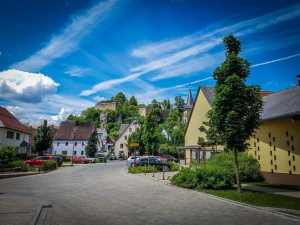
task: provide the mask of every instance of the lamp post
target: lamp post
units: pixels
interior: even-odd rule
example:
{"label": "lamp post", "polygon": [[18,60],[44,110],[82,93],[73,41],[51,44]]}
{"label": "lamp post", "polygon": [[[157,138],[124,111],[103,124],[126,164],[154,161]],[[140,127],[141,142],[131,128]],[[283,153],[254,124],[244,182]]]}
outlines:
{"label": "lamp post", "polygon": [[[136,135],[137,131],[137,117],[133,118],[135,119],[135,143],[137,143],[136,140],[137,142],[136,137],[137,133]],[[136,144],[134,147],[134,165],[135,167],[136,159]]]}
{"label": "lamp post", "polygon": [[73,145],[72,158],[71,165],[73,165],[73,159],[74,153],[75,139],[76,130],[74,127],[73,132]]}

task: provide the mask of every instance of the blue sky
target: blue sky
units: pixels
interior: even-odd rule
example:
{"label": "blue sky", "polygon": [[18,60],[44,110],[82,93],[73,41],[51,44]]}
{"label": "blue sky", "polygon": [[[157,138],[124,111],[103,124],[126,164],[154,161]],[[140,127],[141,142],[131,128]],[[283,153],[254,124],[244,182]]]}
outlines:
{"label": "blue sky", "polygon": [[172,103],[177,95],[186,100],[190,84],[194,99],[199,85],[214,86],[215,82],[212,78],[213,70],[225,60],[222,38],[230,34],[235,35],[242,43],[242,51],[240,56],[246,58],[252,65],[247,84],[259,84],[264,91],[278,91],[297,85],[296,75],[300,74],[300,2],[291,0],[250,0],[246,1],[236,0],[221,1],[217,0],[108,0],[104,1],[92,0],[29,0],[0,0],[0,105],[5,107],[17,117],[21,122],[39,126],[45,118],[51,124],[57,125],[70,114],[80,115],[81,111],[93,106],[100,100],[107,100],[122,91],[128,99],[134,94],[139,103],[149,104],[153,99],[160,101],[168,98]]}

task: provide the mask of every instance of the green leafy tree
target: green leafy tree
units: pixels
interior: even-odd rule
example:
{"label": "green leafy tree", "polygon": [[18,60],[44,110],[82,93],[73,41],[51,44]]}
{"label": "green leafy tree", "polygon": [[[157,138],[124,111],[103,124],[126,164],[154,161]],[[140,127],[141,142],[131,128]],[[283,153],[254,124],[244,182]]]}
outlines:
{"label": "green leafy tree", "polygon": [[91,134],[90,135],[88,139],[87,146],[85,148],[86,155],[90,155],[88,156],[93,157],[96,155],[97,149],[97,143],[98,139],[97,138],[97,131],[96,126],[95,128]]}
{"label": "green leafy tree", "polygon": [[222,139],[228,149],[232,149],[234,151],[235,159],[235,166],[237,186],[237,191],[241,193],[241,186],[239,176],[239,171],[237,153],[247,150],[247,146],[246,142],[255,131],[261,125],[260,114],[263,105],[262,98],[259,93],[260,89],[259,85],[246,85],[245,82],[250,73],[250,63],[246,60],[238,56],[241,50],[241,42],[232,35],[229,35],[223,39],[226,52],[226,59],[221,65],[216,68],[213,74],[213,78],[216,80],[215,93],[215,98],[213,101],[212,111],[209,115],[210,122],[215,129],[221,134]]}
{"label": "green leafy tree", "polygon": [[158,108],[152,108],[147,116],[146,116],[144,125],[143,126],[143,132],[141,138],[146,151],[148,155],[153,154],[158,151],[159,141],[158,122],[159,124],[158,118],[162,118],[161,115],[161,110]]}
{"label": "green leafy tree", "polygon": [[10,145],[4,145],[0,150],[0,161],[1,163],[6,164],[13,161],[16,157],[16,150],[14,146]]}
{"label": "green leafy tree", "polygon": [[133,95],[129,100],[129,105],[133,106],[137,106],[138,104],[138,103],[135,97]]}
{"label": "green leafy tree", "polygon": [[68,115],[67,120],[70,121],[74,121],[75,117],[73,114],[69,114],[71,115]]}
{"label": "green leafy tree", "polygon": [[166,110],[167,109],[171,109],[172,107],[172,106],[169,99],[167,100],[163,100],[161,103],[162,108]]}
{"label": "green leafy tree", "polygon": [[175,107],[178,111],[180,114],[180,118],[182,118],[185,105],[185,101],[183,100],[181,96],[176,96],[175,99],[175,104],[174,102]]}
{"label": "green leafy tree", "polygon": [[43,124],[39,127],[33,136],[33,140],[36,152],[41,155],[45,151],[50,147],[52,143],[52,139],[51,128],[47,126],[47,120],[45,119]]}

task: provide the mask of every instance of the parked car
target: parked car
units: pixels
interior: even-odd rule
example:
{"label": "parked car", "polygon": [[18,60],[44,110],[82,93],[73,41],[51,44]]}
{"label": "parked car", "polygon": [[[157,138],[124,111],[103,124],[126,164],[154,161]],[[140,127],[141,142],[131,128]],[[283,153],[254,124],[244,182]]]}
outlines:
{"label": "parked car", "polygon": [[123,160],[127,159],[126,158],[125,154],[122,152],[120,152],[118,156],[118,159]]}
{"label": "parked car", "polygon": [[115,153],[109,153],[107,158],[110,160],[117,160],[117,155],[116,157]]}
{"label": "parked car", "polygon": [[167,160],[177,163],[179,162],[178,158],[175,157],[170,155],[168,155],[164,157],[169,159]]}
{"label": "parked car", "polygon": [[84,158],[77,156],[72,156],[70,160],[71,162],[72,164],[72,162],[75,163],[86,163],[84,164],[88,163],[88,160],[85,158]]}
{"label": "parked car", "polygon": [[53,156],[53,159],[56,160],[59,167],[62,166],[63,162],[63,158],[60,156]]}
{"label": "parked car", "polygon": [[149,157],[151,158],[146,157],[140,158],[135,162],[135,166],[143,166],[148,165],[149,162],[149,165],[157,165],[164,166],[166,170],[167,169],[171,169],[171,167],[170,163],[163,161],[160,160],[154,157]]}
{"label": "parked car", "polygon": [[83,156],[78,156],[79,158],[83,158],[87,159],[88,163],[94,163],[98,160],[95,158],[93,158],[87,155],[81,155]]}
{"label": "parked car", "polygon": [[55,160],[54,157],[55,156],[38,156],[32,159],[26,160],[24,161],[24,165],[28,166],[26,167],[35,166],[40,166],[44,163],[42,162]]}
{"label": "parked car", "polygon": [[136,160],[140,158],[140,156],[132,156],[128,157],[128,158],[126,162],[126,165],[129,166],[133,167],[134,165],[134,159],[136,159]]}
{"label": "parked car", "polygon": [[153,157],[155,157],[160,160],[163,161],[167,162],[169,159],[166,157],[164,157],[160,155],[156,155]]}

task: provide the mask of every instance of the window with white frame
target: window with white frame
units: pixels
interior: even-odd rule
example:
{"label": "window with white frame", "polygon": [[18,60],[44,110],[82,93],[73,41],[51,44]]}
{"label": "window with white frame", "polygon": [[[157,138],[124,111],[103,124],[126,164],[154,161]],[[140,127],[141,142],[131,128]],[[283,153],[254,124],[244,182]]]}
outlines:
{"label": "window with white frame", "polygon": [[82,146],[84,146],[84,142],[82,142]]}
{"label": "window with white frame", "polygon": [[62,154],[67,155],[67,151],[62,151]]}
{"label": "window with white frame", "polygon": [[120,144],[120,148],[123,148],[123,144]]}
{"label": "window with white frame", "polygon": [[20,140],[20,133],[16,133],[16,140]]}
{"label": "window with white frame", "polygon": [[60,144],[60,142],[57,142],[57,146],[61,145]]}
{"label": "window with white frame", "polygon": [[66,142],[65,145],[68,146],[68,142]]}
{"label": "window with white frame", "polygon": [[75,142],[75,146],[77,146],[77,142]]}
{"label": "window with white frame", "polygon": [[127,135],[126,136],[125,134],[124,139],[127,140]]}
{"label": "window with white frame", "polygon": [[84,151],[81,151],[81,155],[84,155]]}
{"label": "window with white frame", "polygon": [[129,128],[129,132],[132,132],[132,128]]}

